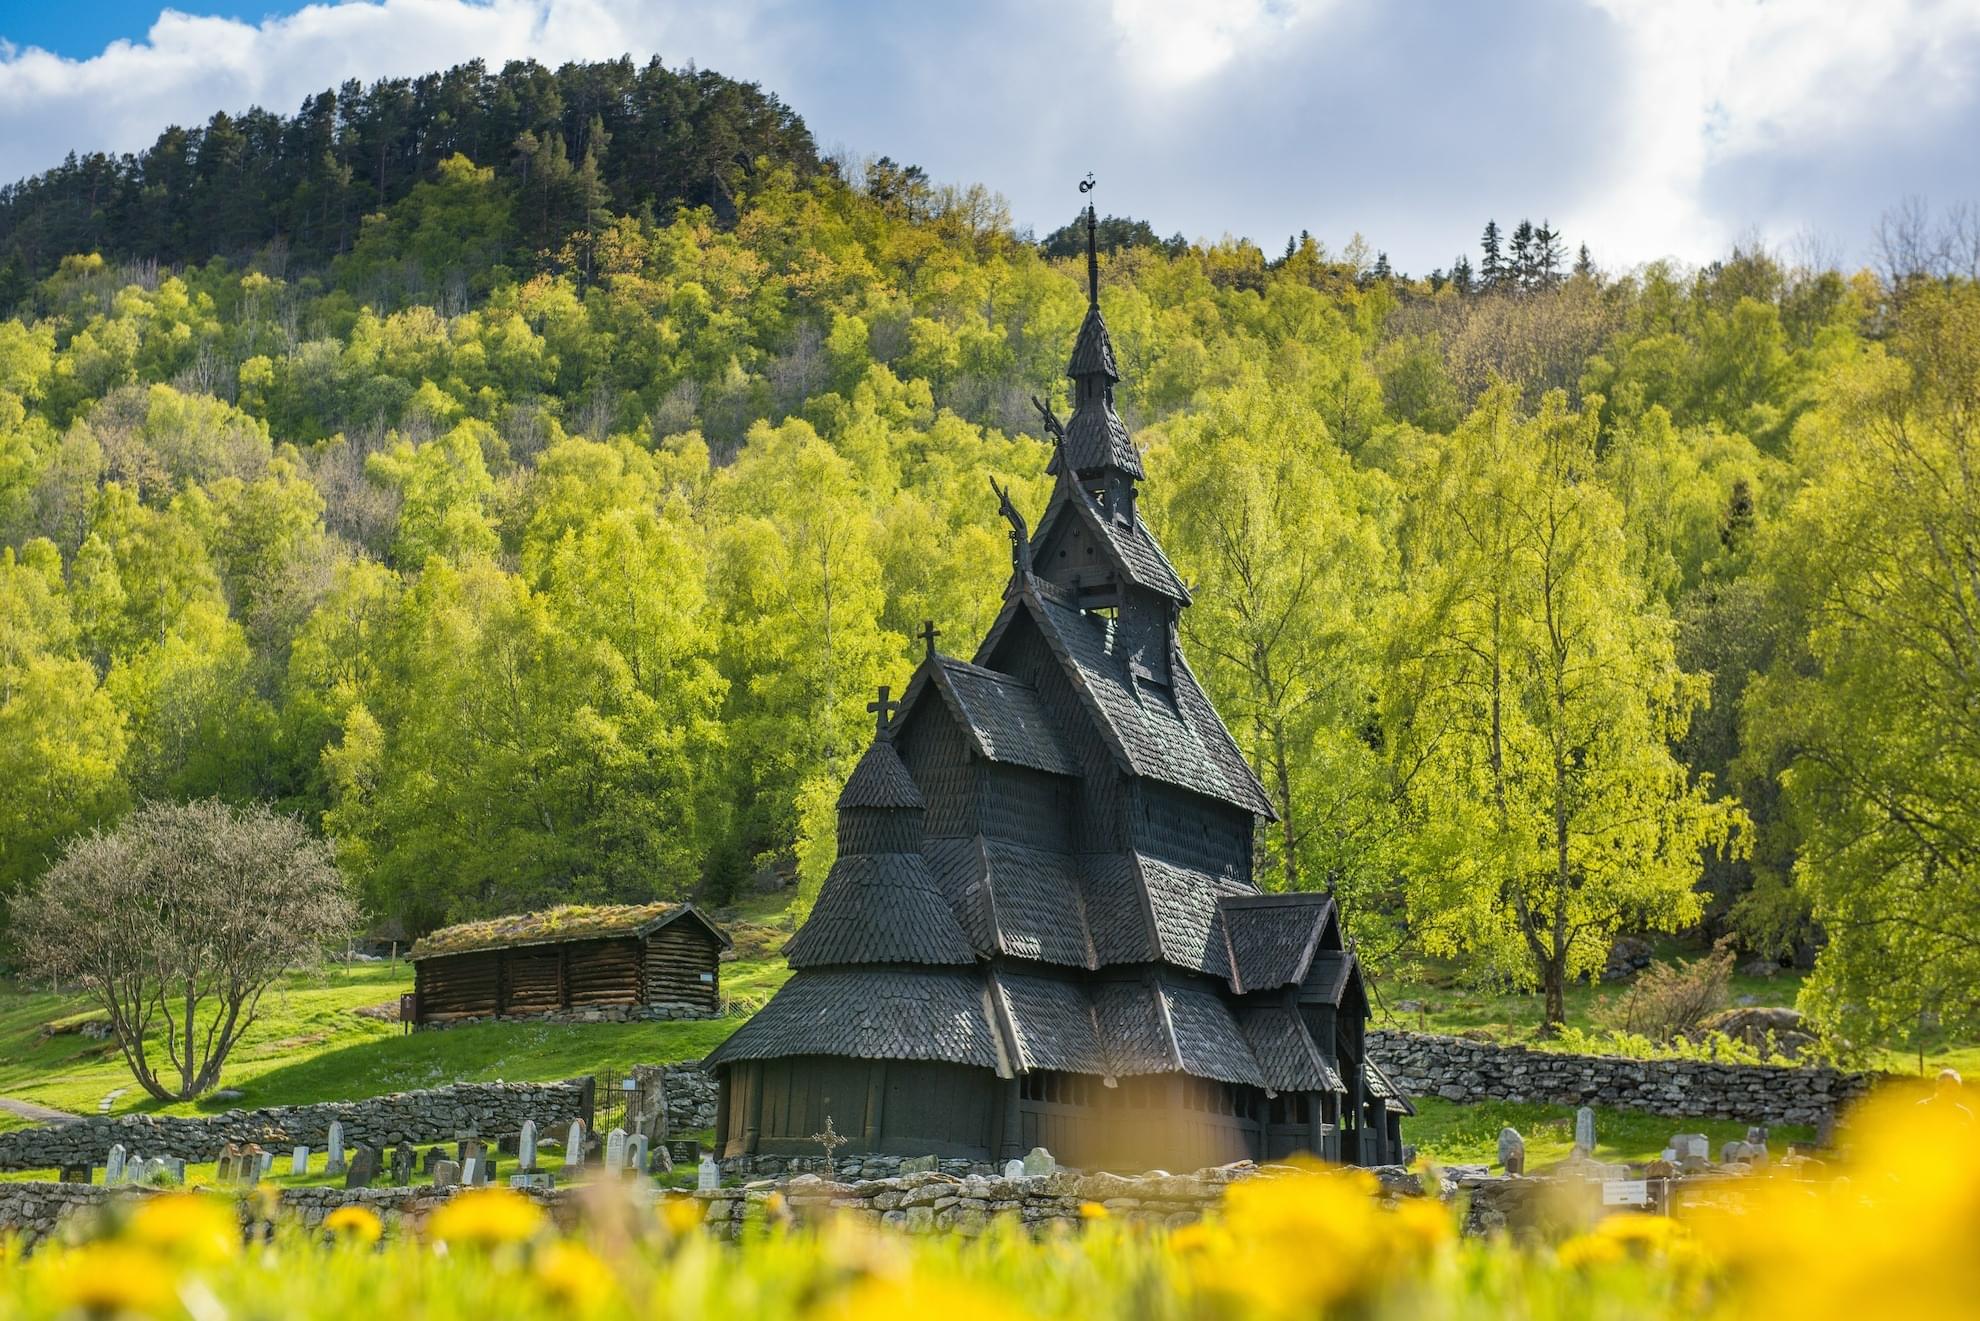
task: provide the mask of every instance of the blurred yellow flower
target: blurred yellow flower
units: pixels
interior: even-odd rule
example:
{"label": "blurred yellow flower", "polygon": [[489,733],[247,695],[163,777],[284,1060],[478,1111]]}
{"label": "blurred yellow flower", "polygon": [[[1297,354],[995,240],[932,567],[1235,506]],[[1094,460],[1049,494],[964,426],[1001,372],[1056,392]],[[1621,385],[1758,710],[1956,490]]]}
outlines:
{"label": "blurred yellow flower", "polygon": [[175,1276],[171,1266],[154,1251],[125,1243],[105,1242],[57,1252],[46,1283],[50,1298],[59,1304],[99,1315],[158,1315],[175,1306],[176,1298]]}
{"label": "blurred yellow flower", "polygon": [[581,1311],[590,1310],[606,1300],[615,1290],[612,1272],[595,1253],[576,1243],[559,1240],[551,1243],[536,1256],[534,1275],[545,1293],[568,1307]]}
{"label": "blurred yellow flower", "polygon": [[323,1226],[331,1235],[346,1242],[367,1245],[377,1242],[382,1233],[382,1223],[379,1216],[368,1208],[357,1205],[346,1205],[333,1210],[324,1219]]}
{"label": "blurred yellow flower", "polygon": [[1027,1314],[1010,1300],[977,1286],[925,1272],[864,1278],[813,1314],[821,1321],[878,1321],[883,1318],[939,1318],[943,1321],[1012,1321]]}
{"label": "blurred yellow flower", "polygon": [[663,1200],[659,1206],[661,1222],[670,1234],[678,1236],[692,1232],[703,1223],[704,1209],[700,1200],[687,1197],[671,1197]]}
{"label": "blurred yellow flower", "polygon": [[1612,1265],[1624,1259],[1624,1248],[1615,1238],[1591,1233],[1575,1236],[1562,1243],[1557,1250],[1556,1259],[1561,1266],[1573,1270]]}
{"label": "blurred yellow flower", "polygon": [[183,1258],[210,1263],[226,1260],[241,1251],[242,1227],[233,1204],[217,1196],[197,1193],[176,1193],[143,1198],[133,1212],[123,1231],[130,1240]]}
{"label": "blurred yellow flower", "polygon": [[433,1212],[426,1225],[429,1237],[454,1245],[492,1246],[520,1242],[533,1238],[544,1228],[546,1218],[541,1208],[530,1199],[505,1189],[478,1189],[461,1193]]}
{"label": "blurred yellow flower", "polygon": [[1085,1201],[1079,1205],[1079,1214],[1083,1220],[1103,1220],[1109,1217],[1109,1210],[1099,1202]]}

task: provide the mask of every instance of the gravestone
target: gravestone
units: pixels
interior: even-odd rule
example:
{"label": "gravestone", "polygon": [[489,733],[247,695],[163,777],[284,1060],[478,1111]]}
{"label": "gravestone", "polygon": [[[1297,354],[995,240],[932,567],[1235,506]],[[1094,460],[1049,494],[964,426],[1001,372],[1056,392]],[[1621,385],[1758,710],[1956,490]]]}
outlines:
{"label": "gravestone", "polygon": [[345,1176],[345,1189],[369,1187],[377,1177],[378,1165],[378,1150],[368,1145],[360,1145],[351,1157]]}
{"label": "gravestone", "polygon": [[457,1143],[456,1159],[464,1168],[470,1159],[484,1157],[487,1153],[486,1145],[478,1138],[471,1137],[460,1139]]}
{"label": "gravestone", "polygon": [[1758,1146],[1764,1149],[1768,1145],[1769,1131],[1766,1125],[1754,1125],[1748,1127],[1744,1140],[1750,1145]]}
{"label": "gravestone", "polygon": [[307,1175],[310,1151],[309,1147],[302,1145],[293,1147],[291,1161],[291,1176]]}
{"label": "gravestone", "polygon": [[431,1176],[438,1162],[445,1157],[444,1149],[439,1147],[428,1147],[422,1152],[420,1168],[421,1173]]}
{"label": "gravestone", "polygon": [[471,1155],[464,1160],[460,1162],[461,1182],[470,1187],[478,1186],[480,1180],[482,1157]]}
{"label": "gravestone", "polygon": [[1516,1130],[1509,1127],[1502,1127],[1497,1146],[1498,1162],[1509,1176],[1523,1174],[1525,1151],[1523,1139]]}
{"label": "gravestone", "polygon": [[433,1162],[432,1169],[432,1186],[438,1190],[457,1186],[460,1181],[461,1167],[457,1162],[443,1157]]}
{"label": "gravestone", "polygon": [[230,1146],[217,1158],[215,1178],[216,1183],[223,1186],[231,1184],[235,1178],[235,1167],[240,1159]]}
{"label": "gravestone", "polygon": [[391,1165],[393,1183],[400,1188],[410,1186],[416,1159],[414,1149],[409,1140],[403,1140],[394,1150]]}
{"label": "gravestone", "polygon": [[1595,1118],[1592,1108],[1584,1106],[1576,1110],[1574,1143],[1583,1155],[1592,1155],[1595,1147]]}
{"label": "gravestone", "polygon": [[1047,1176],[1055,1172],[1056,1163],[1050,1152],[1041,1145],[1031,1149],[1021,1162],[1023,1174],[1028,1177]]}
{"label": "gravestone", "polygon": [[259,1177],[264,1177],[270,1174],[275,1158],[275,1152],[262,1152],[257,1173]]}
{"label": "gravestone", "polygon": [[1008,1160],[1003,1168],[1003,1177],[1007,1179],[1015,1179],[1024,1176],[1024,1164],[1021,1159]]}
{"label": "gravestone", "polygon": [[59,1182],[88,1184],[93,1181],[93,1167],[89,1163],[64,1165],[60,1168]]}
{"label": "gravestone", "polygon": [[107,1159],[105,1181],[106,1185],[114,1185],[122,1179],[126,1163],[127,1153],[123,1144],[117,1143],[110,1148]]}
{"label": "gravestone", "polygon": [[582,1169],[585,1159],[586,1129],[583,1119],[574,1119],[569,1127],[565,1150],[565,1165],[568,1170]]}
{"label": "gravestone", "polygon": [[186,1180],[186,1160],[182,1158],[168,1158],[171,1169],[171,1179],[174,1184],[183,1185]]}
{"label": "gravestone", "polygon": [[614,1128],[608,1135],[605,1148],[604,1161],[605,1172],[609,1175],[617,1175],[625,1169],[627,1149],[627,1134],[623,1128]]}
{"label": "gravestone", "polygon": [[626,1156],[628,1173],[639,1175],[647,1174],[649,1148],[649,1140],[644,1133],[635,1133],[628,1138]]}
{"label": "gravestone", "polygon": [[701,1191],[719,1190],[721,1177],[720,1170],[712,1155],[705,1154],[701,1157],[698,1169],[697,1188]]}
{"label": "gravestone", "polygon": [[499,1158],[491,1151],[480,1158],[476,1186],[486,1186],[492,1183],[498,1174]]}
{"label": "gravestone", "polygon": [[700,1147],[698,1141],[685,1139],[669,1140],[664,1146],[674,1165],[684,1165],[697,1162],[700,1155]]}
{"label": "gravestone", "polygon": [[344,1126],[340,1120],[335,1120],[330,1123],[328,1131],[328,1153],[325,1173],[332,1176],[344,1173],[346,1169],[346,1155],[344,1141]]}
{"label": "gravestone", "polygon": [[650,1172],[659,1175],[671,1174],[675,1167],[675,1162],[671,1149],[671,1144],[662,1143],[654,1146],[649,1162]]}
{"label": "gravestone", "polygon": [[140,1173],[140,1182],[146,1186],[157,1186],[171,1181],[171,1167],[166,1157],[154,1157],[145,1160]]}
{"label": "gravestone", "polygon": [[1711,1152],[1709,1136],[1701,1133],[1682,1133],[1674,1136],[1670,1144],[1680,1161],[1687,1159],[1709,1160]]}
{"label": "gravestone", "polygon": [[518,1144],[519,1169],[525,1173],[535,1172],[537,1164],[537,1134],[534,1119],[525,1119],[522,1124]]}
{"label": "gravestone", "polygon": [[237,1184],[250,1188],[259,1183],[264,1167],[259,1153],[247,1153],[236,1164]]}

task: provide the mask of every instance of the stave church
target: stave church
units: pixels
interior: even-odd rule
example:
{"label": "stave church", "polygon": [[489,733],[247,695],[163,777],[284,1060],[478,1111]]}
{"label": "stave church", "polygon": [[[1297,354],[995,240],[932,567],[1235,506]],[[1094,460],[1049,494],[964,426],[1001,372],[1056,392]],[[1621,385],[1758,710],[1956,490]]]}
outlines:
{"label": "stave church", "polygon": [[897,705],[880,692],[876,733],[838,798],[838,855],[812,913],[784,950],[793,975],[769,1003],[707,1060],[721,1081],[716,1145],[721,1156],[812,1155],[828,1118],[851,1152],[1003,1161],[1044,1145],[1064,1164],[1091,1169],[1183,1169],[1304,1153],[1352,1165],[1396,1162],[1407,1101],[1363,1051],[1370,1003],[1330,895],[1262,893],[1254,882],[1254,835],[1273,805],[1181,654],[1177,624],[1191,597],[1137,509],[1143,466],[1113,399],[1121,375],[1099,304],[1093,209],[1087,209],[1089,304],[1069,364],[1074,409],[1063,426],[1045,409],[1055,487],[1034,532],[1004,495],[1014,559],[1000,614],[970,661],[939,652],[933,627],[924,630],[925,654]]}

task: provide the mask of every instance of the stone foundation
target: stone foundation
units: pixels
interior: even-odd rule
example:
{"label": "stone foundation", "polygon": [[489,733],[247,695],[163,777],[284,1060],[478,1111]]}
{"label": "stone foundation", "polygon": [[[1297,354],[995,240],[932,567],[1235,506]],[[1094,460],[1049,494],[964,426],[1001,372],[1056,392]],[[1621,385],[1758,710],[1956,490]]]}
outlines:
{"label": "stone foundation", "polygon": [[546,1084],[512,1083],[472,1084],[400,1093],[358,1101],[234,1111],[208,1117],[146,1115],[92,1116],[59,1125],[35,1127],[0,1133],[0,1170],[52,1169],[86,1163],[102,1167],[113,1144],[122,1143],[129,1155],[177,1157],[192,1162],[212,1161],[228,1143],[257,1143],[285,1154],[293,1145],[327,1146],[330,1122],[342,1121],[347,1148],[447,1141],[466,1135],[494,1138],[517,1134],[524,1119],[534,1119],[541,1133],[557,1136],[573,1119],[593,1117],[593,1080],[586,1078]]}
{"label": "stone foundation", "polygon": [[451,1017],[443,1021],[429,1021],[415,1025],[414,1031],[439,1031],[460,1027],[502,1022],[519,1022],[567,1025],[660,1021],[705,1020],[723,1017],[723,1011],[689,1003],[650,1004],[607,1006],[527,1014]]}

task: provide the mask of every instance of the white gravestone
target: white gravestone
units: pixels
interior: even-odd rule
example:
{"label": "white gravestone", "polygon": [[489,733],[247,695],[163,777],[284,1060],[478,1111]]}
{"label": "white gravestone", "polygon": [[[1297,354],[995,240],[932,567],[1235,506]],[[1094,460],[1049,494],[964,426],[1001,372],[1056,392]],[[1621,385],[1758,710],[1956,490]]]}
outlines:
{"label": "white gravestone", "polygon": [[1007,1179],[1016,1179],[1024,1176],[1024,1162],[1019,1159],[1008,1160],[1003,1168],[1003,1177]]}
{"label": "white gravestone", "polygon": [[480,1183],[481,1161],[480,1156],[469,1156],[461,1168],[460,1178],[462,1183],[471,1188],[476,1186]]}
{"label": "white gravestone", "polygon": [[585,1162],[586,1129],[582,1119],[574,1119],[569,1128],[565,1151],[565,1164],[567,1168],[574,1170],[582,1168]]}
{"label": "white gravestone", "polygon": [[126,1165],[127,1153],[123,1144],[117,1143],[110,1148],[107,1160],[105,1178],[106,1185],[114,1185],[122,1179]]}
{"label": "white gravestone", "polygon": [[721,1176],[719,1168],[712,1155],[704,1154],[699,1161],[697,1187],[701,1191],[710,1191],[719,1189]]}
{"label": "white gravestone", "polygon": [[264,1177],[271,1173],[276,1154],[272,1151],[261,1153],[259,1173]]}
{"label": "white gravestone", "polygon": [[346,1171],[346,1158],[344,1146],[344,1129],[341,1121],[331,1121],[328,1132],[328,1153],[325,1173],[329,1175],[340,1175]]}
{"label": "white gravestone", "polygon": [[1036,1146],[1021,1161],[1024,1175],[1037,1176],[1050,1175],[1056,1171],[1056,1163],[1050,1152],[1042,1146]]}
{"label": "white gravestone", "polygon": [[1589,1107],[1584,1106],[1577,1110],[1575,1121],[1574,1142],[1584,1155],[1592,1155],[1595,1145],[1595,1132],[1594,1111]]}
{"label": "white gravestone", "polygon": [[608,1135],[605,1148],[604,1167],[607,1174],[617,1174],[623,1171],[626,1159],[627,1135],[623,1128],[614,1128]]}
{"label": "white gravestone", "polygon": [[310,1150],[306,1145],[298,1145],[293,1148],[291,1162],[291,1176],[307,1175]]}
{"label": "white gravestone", "polygon": [[644,1176],[647,1171],[649,1152],[649,1141],[645,1134],[635,1133],[629,1137],[627,1144],[626,1161],[628,1171],[635,1175]]}
{"label": "white gravestone", "polygon": [[519,1166],[522,1172],[526,1174],[535,1171],[537,1163],[537,1136],[535,1122],[531,1119],[525,1119],[522,1125],[518,1144]]}

